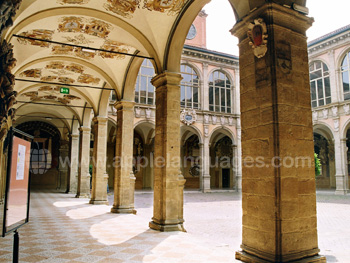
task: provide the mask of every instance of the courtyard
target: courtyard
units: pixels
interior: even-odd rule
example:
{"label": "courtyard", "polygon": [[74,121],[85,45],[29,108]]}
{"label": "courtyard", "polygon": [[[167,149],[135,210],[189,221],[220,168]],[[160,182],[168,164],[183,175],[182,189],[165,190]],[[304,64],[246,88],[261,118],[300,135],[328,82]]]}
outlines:
{"label": "courtyard", "polygon": [[[32,192],[31,199],[30,222],[19,230],[20,236],[20,262],[68,262],[72,263],[83,262],[239,262],[234,259],[235,251],[239,249],[241,242],[241,194],[234,192],[222,192],[204,193],[185,191],[184,215],[186,232],[159,232],[148,229],[148,223],[152,217],[153,201],[153,192],[141,191],[135,193],[135,203],[137,215],[114,214],[110,213],[113,197],[110,192],[109,198],[110,206],[104,205],[88,205],[89,199],[78,199],[69,194],[46,192]],[[318,236],[319,240],[320,254],[327,256],[327,262],[337,262],[346,263],[350,262],[350,230],[348,226],[348,221],[350,217],[350,196],[337,196],[331,191],[317,191]],[[13,235],[0,239],[0,262],[12,262],[12,249]]]}

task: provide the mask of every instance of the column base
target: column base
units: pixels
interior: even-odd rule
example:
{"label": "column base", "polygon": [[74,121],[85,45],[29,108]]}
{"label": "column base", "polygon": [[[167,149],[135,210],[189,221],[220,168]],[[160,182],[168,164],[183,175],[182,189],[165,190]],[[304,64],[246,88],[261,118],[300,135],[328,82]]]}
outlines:
{"label": "column base", "polygon": [[205,193],[210,193],[211,191],[211,189],[203,189],[202,192]]}
{"label": "column base", "polygon": [[349,192],[347,190],[335,190],[335,195],[345,195]]}
{"label": "column base", "polygon": [[124,208],[112,207],[111,212],[112,213],[128,214],[135,214],[136,216],[137,212],[134,208]]}
{"label": "column base", "polygon": [[78,194],[74,197],[77,198],[90,198],[90,195],[88,194]]}
{"label": "column base", "polygon": [[168,225],[159,224],[153,221],[152,221],[150,222],[149,223],[149,227],[154,230],[164,232],[179,231],[186,232],[182,223],[174,224],[166,224]]}
{"label": "column base", "polygon": [[269,260],[263,259],[251,254],[247,253],[243,251],[236,251],[235,258],[235,259],[248,263],[271,263],[276,262],[285,263],[289,262],[298,263],[326,263],[326,257],[320,255],[316,255],[299,259],[293,260],[288,259],[288,258],[283,261]]}
{"label": "column base", "polygon": [[108,201],[96,200],[91,200],[90,199],[89,204],[100,205],[109,205],[109,202]]}

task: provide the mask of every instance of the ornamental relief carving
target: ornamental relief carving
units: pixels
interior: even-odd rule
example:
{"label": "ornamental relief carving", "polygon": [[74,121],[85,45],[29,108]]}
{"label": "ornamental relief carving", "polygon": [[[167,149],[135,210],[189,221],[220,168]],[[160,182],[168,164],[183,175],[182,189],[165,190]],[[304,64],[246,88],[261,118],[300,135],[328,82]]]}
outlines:
{"label": "ornamental relief carving", "polygon": [[78,4],[83,5],[81,4],[86,4],[90,1],[88,0],[57,0],[57,4],[58,3],[62,5],[67,4]]}
{"label": "ornamental relief carving", "polygon": [[183,109],[180,114],[180,121],[187,125],[190,125],[196,122],[197,116],[196,111],[193,109]]}
{"label": "ornamental relief carving", "polygon": [[255,19],[248,27],[248,31],[247,34],[250,40],[249,44],[251,45],[254,51],[254,55],[259,58],[260,58],[264,57],[267,51],[267,39],[268,37],[266,24],[262,18],[257,18],[259,19]]}

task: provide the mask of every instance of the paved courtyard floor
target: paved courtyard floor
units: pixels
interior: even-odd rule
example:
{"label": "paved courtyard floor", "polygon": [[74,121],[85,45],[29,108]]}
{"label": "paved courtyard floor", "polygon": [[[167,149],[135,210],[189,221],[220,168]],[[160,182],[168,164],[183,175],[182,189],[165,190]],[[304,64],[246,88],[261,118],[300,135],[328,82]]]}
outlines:
{"label": "paved courtyard floor", "polygon": [[[31,194],[30,222],[19,230],[20,236],[20,262],[118,262],[183,262],[239,262],[234,260],[235,251],[239,249],[241,242],[241,197],[239,193],[227,193],[223,192],[206,194],[194,192],[185,192],[185,205],[184,212],[186,233],[181,232],[161,233],[148,229],[148,223],[152,216],[152,210],[153,196],[151,192],[137,192],[135,196],[137,215],[110,214],[110,206],[103,205],[99,206],[88,205],[88,199],[77,199],[68,194],[44,192],[36,192]],[[350,263],[350,196],[336,196],[330,191],[319,191],[317,195],[319,246],[321,250],[321,254],[326,256],[328,262]],[[0,239],[0,262],[12,262],[12,250],[13,234]],[[109,200],[111,205],[114,197],[109,195]]]}

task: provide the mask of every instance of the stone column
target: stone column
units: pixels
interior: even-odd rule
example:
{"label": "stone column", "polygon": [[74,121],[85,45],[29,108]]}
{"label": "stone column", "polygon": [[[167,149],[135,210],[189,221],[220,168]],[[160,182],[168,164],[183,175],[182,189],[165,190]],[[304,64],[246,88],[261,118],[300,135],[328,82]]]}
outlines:
{"label": "stone column", "polygon": [[336,189],[335,194],[338,195],[343,195],[347,194],[348,189],[347,180],[347,170],[346,166],[347,162],[347,152],[346,139],[339,139],[339,135],[336,134],[334,137],[335,137],[334,143],[335,157],[335,165],[336,171],[335,175],[336,179]]}
{"label": "stone column", "polygon": [[181,74],[167,72],[156,76],[152,79],[152,83],[156,88],[156,117],[154,163],[154,205],[153,218],[149,225],[151,229],[162,231],[184,231],[183,224],[183,187],[185,181],[180,171],[180,89],[179,85],[181,80]]}
{"label": "stone column", "polygon": [[[287,262],[303,260],[307,262],[326,262],[325,258],[318,255],[315,176],[314,171],[314,150],[310,95],[306,30],[311,26],[313,20],[287,7],[272,3],[267,3],[252,12],[235,25],[232,31],[239,39],[240,58],[242,149],[243,167],[242,189],[243,223],[241,251],[236,252],[236,259],[246,262]],[[267,50],[264,49],[264,38],[259,40],[259,31],[263,33],[265,28],[262,22],[266,22],[267,31]],[[250,29],[253,36],[251,40],[247,35]],[[250,44],[253,41],[258,47],[254,49]],[[253,28],[253,22],[257,27]]]}
{"label": "stone column", "polygon": [[118,101],[115,105],[117,112],[117,123],[116,146],[116,156],[115,169],[114,192],[114,203],[111,212],[114,213],[136,213],[134,206],[134,187],[131,187],[135,177],[132,172],[133,158],[133,136],[134,132],[133,128],[134,112],[134,102],[124,101]]}
{"label": "stone column", "polygon": [[94,133],[93,163],[92,186],[90,204],[103,204],[108,205],[107,191],[108,175],[106,172],[107,154],[107,130],[108,118],[98,116],[93,119],[95,132]]}
{"label": "stone column", "polygon": [[71,137],[70,144],[70,180],[69,193],[72,194],[77,194],[78,177],[79,165],[79,135],[77,134],[71,134],[70,137]]}
{"label": "stone column", "polygon": [[[59,162],[59,182],[58,189],[62,190],[67,191],[68,187],[68,176],[69,166],[64,163]],[[68,158],[69,154],[69,150],[67,146],[68,146],[68,142],[64,141],[61,141],[61,146],[59,150],[60,155],[59,158],[63,160],[69,159]]]}
{"label": "stone column", "polygon": [[[237,168],[238,168],[237,166],[238,164],[236,156],[238,155],[238,149],[237,145],[233,144],[232,147],[233,156],[231,162],[232,160],[232,177],[230,174],[230,188],[235,189],[237,192],[237,173],[238,175]],[[234,181],[234,185],[233,183]]]}
{"label": "stone column", "polygon": [[79,146],[80,155],[79,153],[80,159],[80,163],[79,167],[78,180],[77,193],[76,197],[81,198],[88,198],[90,195],[90,176],[89,172],[90,154],[90,138],[91,128],[82,126],[80,129],[80,148]]}
{"label": "stone column", "polygon": [[201,188],[202,192],[209,192],[211,191],[210,184],[210,149],[209,138],[205,137],[203,141],[205,143],[201,144],[200,143],[201,163]]}

